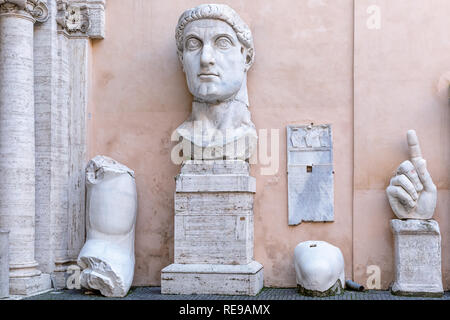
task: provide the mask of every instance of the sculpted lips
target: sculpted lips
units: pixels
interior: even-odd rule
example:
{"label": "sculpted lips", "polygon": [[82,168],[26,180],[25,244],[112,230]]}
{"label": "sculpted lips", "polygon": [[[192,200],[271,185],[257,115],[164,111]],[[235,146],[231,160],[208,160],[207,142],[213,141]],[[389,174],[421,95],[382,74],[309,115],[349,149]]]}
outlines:
{"label": "sculpted lips", "polygon": [[198,77],[203,80],[210,80],[218,77],[220,76],[216,73],[212,72],[203,72],[198,74]]}

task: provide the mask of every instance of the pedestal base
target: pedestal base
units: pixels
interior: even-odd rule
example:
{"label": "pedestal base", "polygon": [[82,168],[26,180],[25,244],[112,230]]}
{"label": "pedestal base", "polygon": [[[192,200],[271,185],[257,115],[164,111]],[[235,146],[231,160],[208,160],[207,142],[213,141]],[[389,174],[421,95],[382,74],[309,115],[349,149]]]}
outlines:
{"label": "pedestal base", "polygon": [[263,266],[259,263],[254,261],[246,265],[228,265],[206,264],[172,264],[165,268],[161,272],[161,294],[210,294],[233,295],[243,295],[254,296],[258,294],[263,287]]}
{"label": "pedestal base", "polygon": [[31,277],[10,277],[10,295],[18,295],[27,296],[48,290],[52,288],[50,274],[41,274],[40,275]]}
{"label": "pedestal base", "polygon": [[396,295],[438,297],[443,295],[442,277],[441,268],[441,237],[438,223],[433,220],[398,220],[396,219],[391,221],[391,227],[394,235],[395,249],[395,280],[391,289],[392,293]]}
{"label": "pedestal base", "polygon": [[184,161],[180,173],[176,178],[175,207],[174,264],[168,266],[161,271],[161,294],[202,294],[245,295],[254,296],[263,288],[263,268],[261,264],[253,260],[253,197],[256,190],[256,183],[255,178],[249,175],[249,163],[240,160],[218,161]]}
{"label": "pedestal base", "polygon": [[443,296],[442,287],[436,286],[433,287],[429,285],[422,285],[424,286],[416,285],[405,285],[398,283],[394,283],[391,289],[391,292],[393,295],[411,297],[426,297],[439,298]]}

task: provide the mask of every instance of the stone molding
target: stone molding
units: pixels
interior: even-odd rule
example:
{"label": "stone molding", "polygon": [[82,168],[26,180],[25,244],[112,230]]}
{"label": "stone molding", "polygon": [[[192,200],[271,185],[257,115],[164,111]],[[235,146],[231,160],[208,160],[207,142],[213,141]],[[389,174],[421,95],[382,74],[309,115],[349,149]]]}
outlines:
{"label": "stone molding", "polygon": [[412,219],[406,220],[392,219],[391,222],[391,228],[394,235],[417,235],[419,234],[440,235],[439,224],[434,220],[424,220]]}
{"label": "stone molding", "polygon": [[56,19],[58,26],[58,32],[62,33],[69,37],[88,37],[94,39],[104,39],[105,19],[105,0],[57,0],[57,15]]}
{"label": "stone molding", "polygon": [[57,0],[58,9],[58,13],[56,19],[59,27],[59,31],[65,32],[67,35],[78,34],[86,35],[90,27],[90,22],[88,13],[87,6],[83,4],[79,5],[73,5],[66,0]]}
{"label": "stone molding", "polygon": [[0,0],[0,15],[7,14],[17,15],[17,16],[30,19],[34,22],[46,22],[49,16],[48,12],[48,8],[46,4],[40,0]]}

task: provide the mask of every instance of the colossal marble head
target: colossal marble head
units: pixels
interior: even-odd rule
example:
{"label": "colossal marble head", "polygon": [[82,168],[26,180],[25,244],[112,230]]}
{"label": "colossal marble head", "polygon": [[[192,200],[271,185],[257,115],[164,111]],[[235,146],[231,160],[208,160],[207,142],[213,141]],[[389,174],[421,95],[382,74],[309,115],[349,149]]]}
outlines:
{"label": "colossal marble head", "polygon": [[194,97],[191,116],[177,128],[177,132],[183,139],[183,159],[205,160],[218,159],[249,159],[255,149],[257,136],[255,127],[251,120],[247,90],[247,72],[253,63],[254,59],[254,49],[251,31],[234,10],[224,4],[204,4],[184,12],[179,19],[176,29],[176,39],[178,55],[185,73],[189,90]]}
{"label": "colossal marble head", "polygon": [[220,102],[232,98],[236,98],[248,104],[246,85],[246,74],[254,61],[254,49],[251,31],[234,10],[224,4],[204,4],[184,12],[179,19],[176,29],[176,39],[178,54],[186,76],[188,87],[196,101],[211,103]]}

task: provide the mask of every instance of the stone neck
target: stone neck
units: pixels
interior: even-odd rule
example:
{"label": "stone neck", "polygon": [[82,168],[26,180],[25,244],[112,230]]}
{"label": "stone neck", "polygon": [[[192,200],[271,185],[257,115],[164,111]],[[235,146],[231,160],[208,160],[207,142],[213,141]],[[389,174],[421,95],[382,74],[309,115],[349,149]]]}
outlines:
{"label": "stone neck", "polygon": [[229,118],[230,113],[233,113],[233,110],[239,108],[247,108],[247,105],[243,102],[236,99],[232,99],[216,103],[217,104],[193,101],[192,108],[193,121],[204,121],[206,126],[206,123],[210,123],[213,127],[225,129],[229,127],[233,123],[224,123],[224,120]]}

